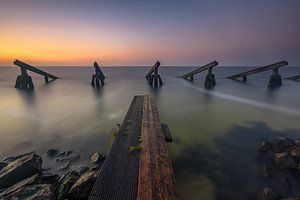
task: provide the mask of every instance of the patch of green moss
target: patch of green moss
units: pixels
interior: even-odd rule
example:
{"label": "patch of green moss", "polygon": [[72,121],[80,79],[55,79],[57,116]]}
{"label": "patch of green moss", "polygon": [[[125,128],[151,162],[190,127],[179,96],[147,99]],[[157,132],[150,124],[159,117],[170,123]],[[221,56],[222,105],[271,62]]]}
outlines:
{"label": "patch of green moss", "polygon": [[136,146],[130,146],[128,150],[129,153],[132,153],[136,151],[141,151],[142,150],[142,146],[140,145]]}
{"label": "patch of green moss", "polygon": [[111,147],[114,142],[119,133],[120,129],[120,124],[118,124],[112,129],[111,134],[110,141],[110,145]]}

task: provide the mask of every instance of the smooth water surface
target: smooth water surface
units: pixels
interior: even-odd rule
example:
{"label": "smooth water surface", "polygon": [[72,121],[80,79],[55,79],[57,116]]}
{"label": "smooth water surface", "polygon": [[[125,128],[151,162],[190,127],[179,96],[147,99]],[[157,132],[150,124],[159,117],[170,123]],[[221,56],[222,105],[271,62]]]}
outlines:
{"label": "smooth water surface", "polygon": [[[35,86],[34,91],[30,92],[21,91],[14,88],[15,79],[19,71],[17,67],[0,68],[0,157],[19,154],[35,150],[42,155],[48,148],[56,148],[62,150],[72,150],[81,154],[81,163],[88,163],[89,156],[94,152],[106,153],[109,148],[110,131],[117,123],[121,123],[126,113],[134,95],[152,94],[156,98],[159,114],[162,122],[168,123],[173,135],[174,143],[168,144],[177,180],[177,185],[182,199],[255,199],[259,189],[264,183],[259,177],[257,166],[257,148],[263,140],[279,136],[300,137],[300,83],[283,79],[283,86],[277,89],[268,89],[267,84],[270,71],[249,77],[247,83],[243,83],[224,78],[229,75],[240,72],[246,69],[238,67],[215,67],[214,71],[218,84],[211,90],[205,89],[203,84],[205,75],[197,75],[193,83],[177,77],[190,71],[192,67],[167,67],[160,70],[164,83],[162,87],[155,90],[150,87],[143,76],[149,68],[139,67],[117,67],[103,68],[106,78],[106,85],[98,90],[90,86],[91,76],[93,72],[93,67],[43,68],[61,78],[48,84],[44,83],[43,77],[32,75]],[[280,70],[281,76],[300,74],[300,68],[287,68]]]}

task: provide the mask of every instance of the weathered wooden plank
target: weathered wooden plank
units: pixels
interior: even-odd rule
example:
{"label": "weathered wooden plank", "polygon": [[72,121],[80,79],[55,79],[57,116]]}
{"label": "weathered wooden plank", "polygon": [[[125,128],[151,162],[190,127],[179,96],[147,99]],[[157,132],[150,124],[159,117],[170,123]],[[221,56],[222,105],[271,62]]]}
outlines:
{"label": "weathered wooden plank", "polygon": [[228,78],[235,79],[240,77],[247,76],[262,72],[268,70],[275,69],[273,68],[278,68],[288,65],[288,62],[284,61],[280,61],[282,62],[279,62],[265,66],[261,67],[251,70],[237,74],[227,77]]}
{"label": "weathered wooden plank", "polygon": [[19,60],[15,60],[14,63],[16,65],[22,68],[26,68],[24,69],[29,70],[36,73],[44,76],[50,78],[54,79],[58,79],[59,78],[55,76],[44,71],[34,67]]}
{"label": "weathered wooden plank", "polygon": [[120,129],[120,131],[113,144],[100,172],[89,198],[91,200],[109,200],[135,200],[137,195],[138,178],[139,166],[139,152],[129,152],[129,147],[139,145],[139,137],[141,128],[144,97],[142,96],[135,96],[131,104],[127,114]]}
{"label": "weathered wooden plank", "polygon": [[210,68],[212,68],[218,65],[218,62],[217,61],[213,61],[213,62],[207,64],[207,65],[200,67],[196,69],[191,72],[184,75],[181,77],[187,79],[189,77],[196,74],[209,69]]}
{"label": "weathered wooden plank", "polygon": [[161,123],[162,130],[165,138],[166,143],[167,142],[172,142],[172,135],[170,130],[168,126],[169,125],[165,123]]}
{"label": "weathered wooden plank", "polygon": [[178,199],[178,195],[176,191],[175,178],[170,158],[168,152],[161,126],[156,106],[153,97],[149,96],[145,96],[144,98],[143,115],[142,119],[141,136],[142,141],[141,144],[143,149],[140,153],[139,173],[138,184],[138,194],[137,199],[142,200],[151,200],[149,199],[163,200],[167,199],[170,200],[174,200]]}

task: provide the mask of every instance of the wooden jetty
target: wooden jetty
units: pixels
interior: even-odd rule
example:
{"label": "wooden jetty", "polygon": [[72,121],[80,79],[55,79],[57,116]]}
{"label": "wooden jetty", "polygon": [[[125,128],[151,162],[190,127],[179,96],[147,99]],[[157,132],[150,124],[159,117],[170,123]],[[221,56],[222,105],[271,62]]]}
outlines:
{"label": "wooden jetty", "polygon": [[159,74],[158,73],[158,69],[160,65],[160,63],[158,60],[152,68],[151,66],[151,68],[146,75],[147,76],[145,76],[148,81],[150,85],[156,88],[159,86],[160,86],[164,83],[163,82]]}
{"label": "wooden jetty", "polygon": [[200,67],[196,69],[191,72],[184,75],[181,77],[187,80],[193,81],[194,79],[194,75],[202,72],[208,70],[208,73],[205,80],[205,86],[210,87],[215,86],[216,83],[214,74],[212,74],[212,68],[218,65],[218,63],[217,61],[213,61],[213,62],[207,64],[207,65]]}
{"label": "wooden jetty", "polygon": [[105,76],[97,62],[94,62],[95,73],[92,77],[91,85],[93,86],[97,86],[95,87],[99,88],[101,83],[102,87],[104,84]]}
{"label": "wooden jetty", "polygon": [[287,79],[296,81],[300,81],[300,75],[295,76],[289,77]]}
{"label": "wooden jetty", "polygon": [[276,63],[261,67],[251,70],[237,74],[227,77],[228,78],[235,79],[242,78],[242,81],[245,82],[247,81],[247,76],[259,73],[264,71],[271,70],[273,71],[273,73],[270,77],[269,82],[269,86],[274,87],[281,86],[282,84],[281,75],[279,75],[278,70],[281,67],[288,65],[288,62],[286,61],[282,61]]}
{"label": "wooden jetty", "polygon": [[117,135],[108,155],[100,171],[98,177],[90,194],[89,200],[161,200],[176,200],[179,198],[176,191],[175,178],[170,158],[165,141],[155,102],[152,96],[135,96],[132,101],[130,107]]}
{"label": "wooden jetty", "polygon": [[46,84],[47,83],[49,82],[49,78],[50,79],[54,80],[59,78],[55,76],[37,68],[23,62],[19,60],[15,60],[14,63],[16,65],[21,68],[21,75],[18,75],[16,80],[15,87],[18,88],[22,89],[31,90],[35,87],[34,86],[31,76],[30,77],[27,73],[27,70],[34,72],[40,75],[44,76]]}

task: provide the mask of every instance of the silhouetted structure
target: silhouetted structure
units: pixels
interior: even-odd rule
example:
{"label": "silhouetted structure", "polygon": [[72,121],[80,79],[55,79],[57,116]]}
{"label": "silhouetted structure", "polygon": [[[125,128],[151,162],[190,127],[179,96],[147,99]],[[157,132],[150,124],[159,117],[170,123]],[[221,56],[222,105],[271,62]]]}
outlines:
{"label": "silhouetted structure", "polygon": [[32,66],[23,62],[19,60],[15,60],[14,63],[16,65],[20,67],[21,71],[21,75],[18,75],[16,80],[15,87],[20,89],[31,90],[35,87],[34,86],[31,76],[30,77],[27,73],[27,70],[34,72],[40,75],[44,76],[46,84],[47,83],[49,82],[49,78],[53,80],[58,79],[58,77],[57,77]]}
{"label": "silhouetted structure", "polygon": [[216,61],[214,61],[206,65],[196,69],[189,73],[182,76],[182,78],[183,78],[187,80],[193,81],[194,79],[194,75],[198,73],[200,73],[206,70],[208,70],[208,74],[206,75],[205,84],[206,87],[212,87],[216,85],[215,77],[213,73],[212,75],[212,68],[218,65],[218,62]]}
{"label": "silhouetted structure", "polygon": [[104,83],[105,77],[97,62],[94,62],[95,72],[96,73],[92,76],[92,80],[91,84],[92,86],[96,86],[98,89],[100,86],[100,82],[103,87]]}
{"label": "silhouetted structure", "polygon": [[159,86],[160,86],[164,83],[163,82],[159,74],[158,73],[158,69],[160,65],[160,63],[161,62],[157,61],[154,66],[150,69],[146,75],[146,79],[147,79],[150,85],[156,88]]}
{"label": "silhouetted structure", "polygon": [[300,75],[295,76],[289,77],[287,79],[296,81],[300,81]]}
{"label": "silhouetted structure", "polygon": [[109,154],[104,162],[88,200],[134,200],[138,199],[143,200],[153,199],[162,200],[166,199],[173,200],[178,200],[178,195],[176,189],[175,176],[173,170],[171,161],[166,144],[154,99],[152,96],[147,95],[145,96],[135,96],[132,101],[129,109],[111,148]]}
{"label": "silhouetted structure", "polygon": [[273,71],[272,75],[270,76],[269,83],[268,85],[271,87],[277,87],[282,85],[282,81],[281,76],[278,72],[278,68],[288,65],[288,62],[284,61],[282,61],[277,63],[276,63],[262,67],[251,70],[241,73],[227,77],[228,78],[234,79],[236,80],[238,78],[242,78],[242,81],[245,82],[247,81],[247,76],[262,72],[264,71],[271,70]]}

